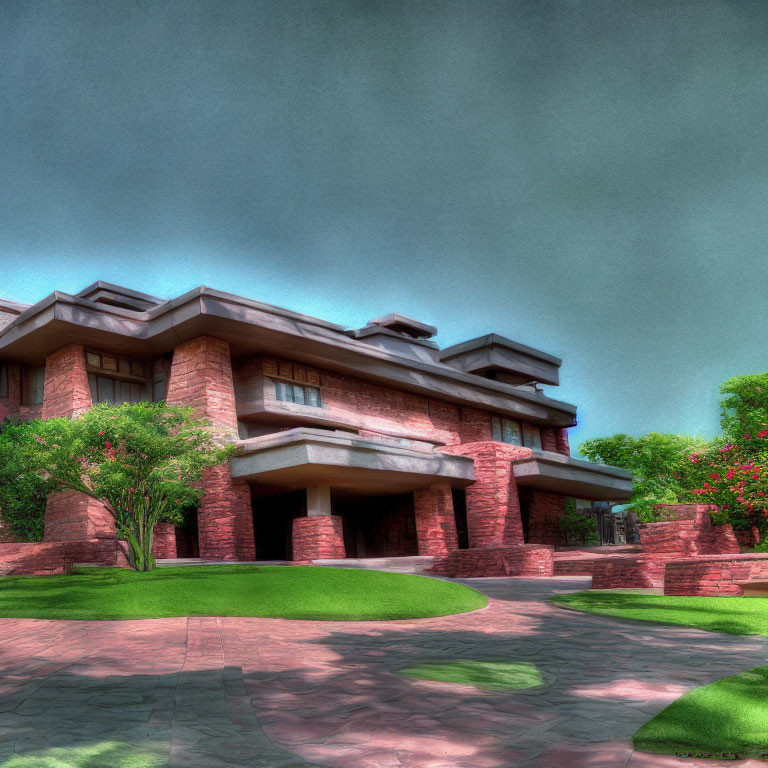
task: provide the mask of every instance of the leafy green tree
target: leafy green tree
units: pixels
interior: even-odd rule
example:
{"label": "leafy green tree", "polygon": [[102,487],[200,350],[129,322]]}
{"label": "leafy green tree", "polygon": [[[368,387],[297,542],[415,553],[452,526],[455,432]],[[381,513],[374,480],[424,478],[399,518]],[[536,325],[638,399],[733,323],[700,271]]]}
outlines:
{"label": "leafy green tree", "polygon": [[110,406],[102,404],[73,419],[58,418],[34,421],[19,425],[11,452],[32,471],[52,482],[53,490],[76,490],[101,501],[114,517],[118,537],[128,541],[133,567],[146,572],[154,567],[152,547],[154,525],[160,520],[180,524],[187,509],[197,504],[202,492],[195,484],[200,482],[205,469],[225,462],[231,456],[231,447],[218,447],[206,421],[194,418],[192,409],[160,403],[141,403]]}
{"label": "leafy green tree", "polygon": [[586,545],[599,544],[599,538],[596,518],[593,514],[578,509],[574,498],[566,497],[565,502],[565,511],[559,520],[559,526],[567,535],[568,543],[578,543]]}
{"label": "leafy green tree", "polygon": [[653,432],[640,437],[621,434],[586,441],[579,446],[579,452],[590,460],[625,468],[634,474],[633,494],[629,503],[641,521],[649,522],[655,519],[653,508],[654,504],[674,504],[687,500],[690,486],[688,479],[689,465],[688,456],[706,450],[707,442],[700,438],[674,434]]}
{"label": "leafy green tree", "polygon": [[0,519],[4,530],[20,541],[31,542],[42,540],[47,495],[56,489],[56,483],[52,479],[30,469],[29,462],[20,448],[26,438],[26,425],[16,425],[9,421],[5,421],[0,424]]}

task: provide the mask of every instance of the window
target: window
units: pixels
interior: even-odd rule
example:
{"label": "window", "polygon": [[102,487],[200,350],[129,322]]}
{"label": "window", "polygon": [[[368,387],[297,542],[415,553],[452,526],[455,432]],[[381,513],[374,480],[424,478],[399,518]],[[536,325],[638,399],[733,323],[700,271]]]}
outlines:
{"label": "window", "polygon": [[0,364],[0,397],[9,397],[8,371],[8,366],[4,364]]}
{"label": "window", "polygon": [[514,420],[498,417],[491,417],[492,441],[501,442],[513,445],[529,447],[536,450],[541,450],[541,440],[540,429],[533,425],[527,424],[523,424],[521,429],[521,423]]}
{"label": "window", "polygon": [[136,403],[149,400],[152,395],[148,374],[150,367],[147,363],[121,357],[100,351],[88,350],[86,356],[89,383],[93,403],[107,403],[111,405],[122,403]]}
{"label": "window", "polygon": [[275,393],[277,401],[291,402],[299,404],[317,407],[322,407],[320,392],[318,387],[277,380],[275,382]]}
{"label": "window", "polygon": [[34,406],[43,404],[45,373],[45,366],[23,366],[21,372],[22,396],[22,405]]}

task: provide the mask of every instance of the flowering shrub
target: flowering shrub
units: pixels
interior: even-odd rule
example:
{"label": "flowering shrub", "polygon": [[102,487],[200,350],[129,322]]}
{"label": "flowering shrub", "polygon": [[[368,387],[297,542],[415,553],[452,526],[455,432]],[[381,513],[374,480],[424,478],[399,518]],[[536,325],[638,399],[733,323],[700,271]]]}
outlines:
{"label": "flowering shrub", "polygon": [[191,408],[169,406],[163,403],[141,403],[110,406],[101,403],[74,420],[59,418],[27,422],[16,427],[16,444],[10,448],[18,463],[26,466],[26,471],[47,479],[52,490],[75,490],[102,501],[114,517],[118,537],[126,539],[130,547],[132,563],[137,570],[150,570],[154,565],[152,554],[153,528],[157,521],[180,523],[186,510],[197,505],[202,492],[194,484],[200,482],[204,469],[227,461],[232,449],[217,447],[205,421],[194,419]]}
{"label": "flowering shrub", "polygon": [[715,523],[731,522],[737,530],[757,525],[764,539],[768,533],[768,373],[731,378],[721,386],[720,392],[726,396],[721,402],[722,436],[707,442],[681,436],[653,433],[637,439],[622,435],[588,441],[579,447],[591,460],[600,460],[630,469],[635,475],[635,486],[631,505],[643,520],[652,520],[652,504],[684,502],[714,504],[721,509],[712,516]]}

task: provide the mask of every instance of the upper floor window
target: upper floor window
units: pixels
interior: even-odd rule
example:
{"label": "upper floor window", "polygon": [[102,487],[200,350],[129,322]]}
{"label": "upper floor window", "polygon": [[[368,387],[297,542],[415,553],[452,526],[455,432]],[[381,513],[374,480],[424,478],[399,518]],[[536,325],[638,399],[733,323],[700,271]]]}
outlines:
{"label": "upper floor window", "polygon": [[318,407],[322,407],[320,392],[318,387],[277,380],[275,382],[275,395],[277,400]]}
{"label": "upper floor window", "polygon": [[45,366],[23,366],[21,370],[21,401],[22,405],[36,406],[43,403],[45,375]]}
{"label": "upper floor window", "polygon": [[498,417],[491,417],[492,441],[501,442],[513,445],[528,447],[537,450],[541,450],[541,438],[540,429],[535,426],[510,419]]}
{"label": "upper floor window", "polygon": [[9,376],[8,371],[8,366],[5,364],[0,364],[0,397],[9,397],[9,384],[8,380]]}
{"label": "upper floor window", "polygon": [[151,365],[142,361],[132,360],[103,352],[88,350],[86,356],[89,383],[93,403],[107,403],[112,405],[120,403],[136,403],[150,400],[152,396],[149,378]]}

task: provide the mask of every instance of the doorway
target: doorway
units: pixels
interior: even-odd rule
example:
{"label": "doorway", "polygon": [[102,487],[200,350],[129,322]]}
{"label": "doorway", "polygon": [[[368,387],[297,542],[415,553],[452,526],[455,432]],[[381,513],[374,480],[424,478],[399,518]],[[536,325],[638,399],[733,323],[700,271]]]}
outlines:
{"label": "doorway", "polygon": [[343,521],[344,538],[347,557],[360,558],[393,557],[418,555],[418,549],[413,500],[413,494],[381,496],[347,495],[332,495],[333,513],[341,516]]}
{"label": "doorway", "polygon": [[306,494],[304,490],[253,498],[253,523],[255,543],[256,559],[268,561],[273,560],[283,561],[292,560],[292,530],[294,518],[306,515]]}

